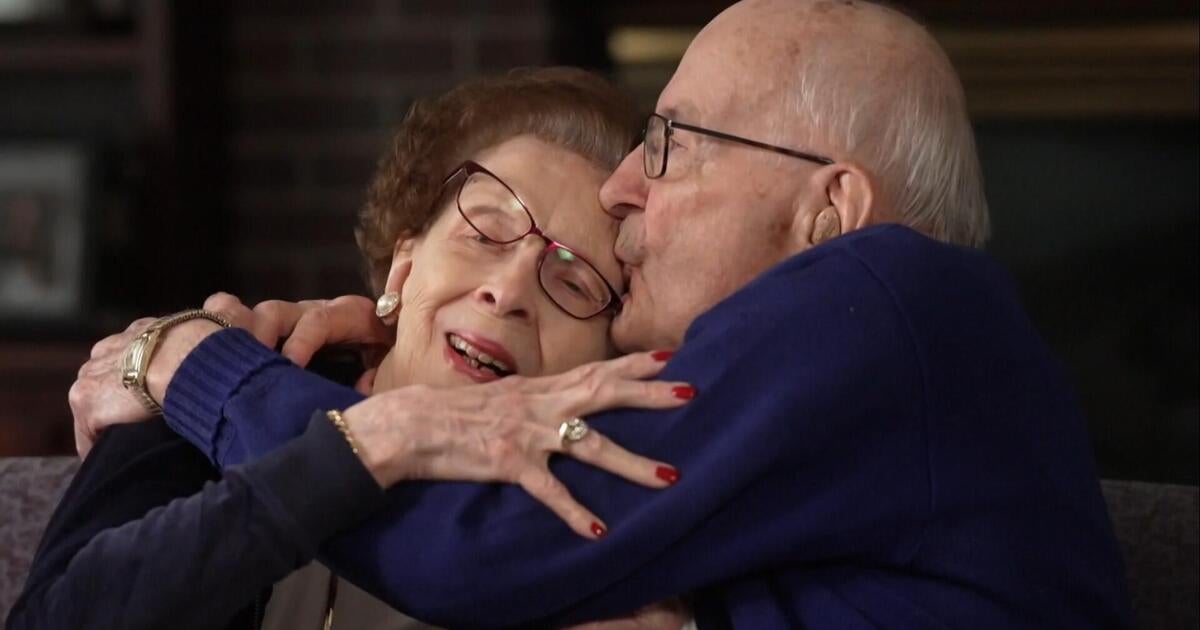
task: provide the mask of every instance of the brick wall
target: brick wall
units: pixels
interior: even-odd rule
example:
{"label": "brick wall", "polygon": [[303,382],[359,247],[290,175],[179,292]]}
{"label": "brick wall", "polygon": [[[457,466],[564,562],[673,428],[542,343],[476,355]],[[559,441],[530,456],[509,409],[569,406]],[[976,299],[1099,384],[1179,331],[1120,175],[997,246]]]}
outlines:
{"label": "brick wall", "polygon": [[228,270],[232,289],[249,302],[269,297],[288,298],[318,297],[365,291],[351,229],[375,163],[396,125],[414,98],[442,91],[468,77],[498,72],[514,66],[551,63],[551,13],[546,0],[508,0],[497,2],[462,0],[338,0],[307,0],[282,3],[233,3],[224,57],[229,68],[224,87],[226,116],[225,147],[229,158],[225,207],[229,214]]}

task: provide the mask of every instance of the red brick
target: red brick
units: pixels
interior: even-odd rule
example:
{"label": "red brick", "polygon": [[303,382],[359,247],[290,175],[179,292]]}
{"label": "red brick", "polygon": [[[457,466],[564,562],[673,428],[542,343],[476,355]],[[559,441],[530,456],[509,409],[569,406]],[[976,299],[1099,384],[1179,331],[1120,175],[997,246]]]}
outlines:
{"label": "red brick", "polygon": [[418,16],[436,15],[441,16],[470,16],[480,4],[475,0],[403,0],[397,4],[401,12],[407,15]]}
{"label": "red brick", "polygon": [[[257,189],[243,188],[236,190],[230,199],[233,217],[267,216],[261,220],[267,222],[251,227],[255,229],[268,228],[274,225],[306,221],[310,215],[318,217],[342,216],[345,226],[350,226],[355,212],[360,208],[365,196],[366,185],[321,189],[316,190],[298,187],[264,188]],[[297,225],[280,229],[297,229]]]}
{"label": "red brick", "polygon": [[289,215],[257,213],[236,217],[231,222],[238,235],[237,243],[241,246],[267,250],[275,248],[285,252],[299,252],[307,249],[335,244],[344,244],[351,241],[352,233],[350,221],[346,219],[334,221]]}
{"label": "red brick", "polygon": [[377,0],[280,0],[270,1],[256,0],[236,3],[235,12],[240,16],[287,18],[295,16],[322,16],[356,14],[374,14],[378,9]]}
{"label": "red brick", "polygon": [[480,40],[476,47],[477,64],[481,69],[490,70],[506,70],[517,66],[545,65],[550,62],[550,48],[548,40],[537,38],[501,38],[491,37]]}
{"label": "red brick", "polygon": [[282,187],[293,186],[297,183],[295,165],[294,161],[283,157],[276,158],[242,158],[236,160],[237,167],[232,170],[231,183],[234,188],[251,187]]}
{"label": "red brick", "polygon": [[230,145],[234,161],[266,157],[295,158],[299,156],[352,156],[381,153],[387,146],[390,134],[387,130],[381,129],[335,131],[323,130],[309,130],[305,132],[264,132],[252,129],[241,130],[231,136]]}
{"label": "red brick", "polygon": [[315,129],[336,130],[377,128],[381,123],[378,105],[372,100],[361,98],[340,98],[331,95],[327,98],[310,97],[306,98],[273,97],[236,104],[231,113],[233,129],[252,129],[257,131],[290,130],[309,132]]}
{"label": "red brick", "polygon": [[352,281],[343,270],[329,277],[340,277],[342,280],[321,280],[327,268],[347,270],[359,264],[360,259],[354,245],[314,247],[290,250],[264,247],[251,244],[241,244],[236,247],[233,266],[237,272],[238,284],[235,293],[248,305],[267,299],[281,299],[292,300],[333,297],[344,292],[363,292],[362,281]]}
{"label": "red brick", "polygon": [[352,261],[334,260],[329,260],[327,264],[322,264],[317,271],[316,277],[312,280],[317,295],[324,296],[333,296],[345,294],[365,294],[370,292],[370,286],[364,274],[361,257],[356,255]]}
{"label": "red brick", "polygon": [[385,40],[349,42],[343,41],[313,43],[310,54],[312,68],[318,73],[353,73],[382,75],[403,74],[434,75],[449,72],[453,69],[453,46],[448,38],[431,39]]}
{"label": "red brick", "polygon": [[314,160],[310,167],[310,174],[313,184],[323,187],[350,187],[365,191],[375,171],[379,155],[362,155],[351,157],[324,157]]}
{"label": "red brick", "polygon": [[488,13],[493,14],[516,16],[544,16],[549,13],[548,0],[497,0],[488,4]]}
{"label": "red brick", "polygon": [[304,282],[298,273],[298,267],[288,262],[281,263],[247,259],[233,265],[235,284],[231,285],[228,290],[239,297],[243,303],[251,306],[267,299],[280,299],[293,300],[310,298],[302,293],[301,286]]}
{"label": "red brick", "polygon": [[351,42],[375,39],[383,40],[428,39],[451,33],[463,23],[461,18],[454,16],[403,16],[385,13],[376,15],[292,16],[281,18],[248,18],[236,20],[232,26],[231,39],[235,47],[261,41],[287,41],[302,45],[319,42],[338,40]]}
{"label": "red brick", "polygon": [[230,45],[228,51],[229,64],[240,72],[260,75],[265,74],[274,75],[296,71],[296,62],[293,43],[286,41],[274,41],[257,38],[252,42],[235,42]]}

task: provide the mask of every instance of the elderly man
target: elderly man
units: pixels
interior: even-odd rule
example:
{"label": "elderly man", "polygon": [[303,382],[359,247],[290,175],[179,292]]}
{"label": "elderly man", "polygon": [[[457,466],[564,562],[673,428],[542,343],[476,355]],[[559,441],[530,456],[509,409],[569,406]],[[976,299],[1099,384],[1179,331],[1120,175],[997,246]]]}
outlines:
{"label": "elderly man", "polygon": [[[668,413],[624,411],[591,416],[590,426],[635,451],[677,464],[684,476],[669,490],[653,494],[567,460],[554,470],[579,500],[605,515],[612,529],[602,543],[584,544],[522,493],[467,484],[408,485],[392,489],[390,508],[327,545],[327,560],[376,594],[421,617],[453,626],[553,625],[618,614],[653,602],[687,595],[700,628],[1127,627],[1130,623],[1120,561],[1095,476],[1083,423],[1064,378],[1025,318],[1003,273],[981,254],[959,246],[982,244],[988,231],[986,207],[961,89],[946,57],[922,28],[893,10],[855,1],[747,0],[723,12],[694,40],[648,122],[643,145],[630,154],[601,190],[603,206],[623,221],[617,247],[630,287],[612,336],[622,350],[679,347],[663,377],[692,382],[701,394],[688,406]],[[224,467],[252,460],[303,433],[313,410],[335,408],[384,457],[402,438],[385,431],[389,415],[512,417],[556,412],[584,394],[555,377],[446,390],[400,389],[356,406],[361,396],[285,363],[244,333],[199,322],[180,327],[155,359],[169,424]],[[341,300],[321,312],[277,306],[271,318],[218,296],[208,304],[258,329],[295,330],[289,354],[305,359],[325,339],[371,339],[358,300]],[[310,456],[292,466],[359,465],[355,459]],[[228,388],[205,385],[217,369]]]}

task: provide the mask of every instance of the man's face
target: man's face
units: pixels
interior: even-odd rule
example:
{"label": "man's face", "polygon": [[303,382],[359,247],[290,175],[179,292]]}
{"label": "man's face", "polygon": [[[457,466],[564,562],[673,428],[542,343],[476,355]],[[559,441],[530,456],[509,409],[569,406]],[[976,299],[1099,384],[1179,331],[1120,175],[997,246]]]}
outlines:
{"label": "man's face", "polygon": [[[783,163],[766,151],[678,129],[671,136],[667,169],[661,179],[646,179],[643,168],[643,147],[637,147],[621,164],[601,189],[601,203],[609,213],[624,219],[615,249],[629,279],[622,312],[614,322],[612,333],[615,344],[623,351],[678,347],[687,328],[696,317],[787,256],[792,213],[787,211],[807,171],[793,163]],[[774,104],[763,81],[770,68],[754,62],[751,50],[728,33],[705,32],[692,44],[657,104],[656,112],[679,121],[755,139],[769,139],[765,118]]]}

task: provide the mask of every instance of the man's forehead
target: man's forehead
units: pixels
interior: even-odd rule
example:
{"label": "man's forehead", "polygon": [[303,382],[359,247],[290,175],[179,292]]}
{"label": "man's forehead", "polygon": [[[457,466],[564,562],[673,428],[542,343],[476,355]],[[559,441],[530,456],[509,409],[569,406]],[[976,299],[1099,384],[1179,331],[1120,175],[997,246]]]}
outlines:
{"label": "man's forehead", "polygon": [[681,100],[676,100],[670,104],[666,104],[660,99],[660,106],[655,110],[659,114],[673,120],[677,119],[682,121],[689,122],[697,121],[699,117],[699,113],[698,108],[695,103],[686,99]]}
{"label": "man's forehead", "polygon": [[712,81],[705,81],[696,76],[681,65],[680,69],[676,73],[661,94],[656,107],[656,112],[670,119],[701,125],[711,123],[715,115],[726,107],[730,96],[715,84],[719,79],[710,75]]}
{"label": "man's forehead", "polygon": [[666,116],[697,124],[715,124],[731,111],[747,111],[746,92],[757,92],[755,86],[770,82],[771,69],[757,59],[758,55],[741,41],[744,35],[741,29],[732,33],[726,28],[710,29],[701,32],[689,47],[672,78],[661,94],[657,111]]}

